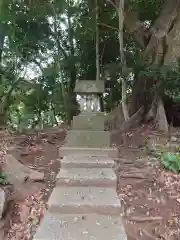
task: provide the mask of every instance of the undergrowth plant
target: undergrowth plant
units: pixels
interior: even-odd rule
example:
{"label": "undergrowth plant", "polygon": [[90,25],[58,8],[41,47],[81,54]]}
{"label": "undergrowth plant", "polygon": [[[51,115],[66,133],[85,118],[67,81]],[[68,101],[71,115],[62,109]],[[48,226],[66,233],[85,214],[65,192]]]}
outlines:
{"label": "undergrowth plant", "polygon": [[7,175],[4,173],[0,173],[0,185],[8,185],[9,183]]}
{"label": "undergrowth plant", "polygon": [[164,153],[166,154],[162,154],[162,161],[163,165],[165,168],[166,169],[172,172],[176,173],[180,173],[180,154],[178,153],[172,154],[174,153]]}

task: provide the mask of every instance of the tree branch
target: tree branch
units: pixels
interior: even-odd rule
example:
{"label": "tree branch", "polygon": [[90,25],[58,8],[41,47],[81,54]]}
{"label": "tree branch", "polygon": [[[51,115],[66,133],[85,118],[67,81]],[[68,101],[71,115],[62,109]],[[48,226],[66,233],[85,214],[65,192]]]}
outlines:
{"label": "tree branch", "polygon": [[51,9],[53,10],[55,21],[54,20],[54,25],[55,33],[52,32],[52,35],[55,37],[56,41],[57,43],[58,41],[58,49],[61,50],[62,54],[64,55],[65,59],[68,59],[68,55],[61,45],[59,41],[60,37],[58,33],[58,28],[56,22],[57,24],[57,14],[55,9],[53,5],[54,4],[50,4]]}
{"label": "tree branch", "polygon": [[[128,32],[131,33],[134,39],[140,48],[144,50],[146,48],[146,44],[148,37],[148,35],[142,22],[139,21],[137,12],[128,9],[126,5],[125,7],[124,14],[124,25]],[[119,11],[118,4],[116,1],[115,3],[111,0],[107,0],[107,2],[108,2],[114,7],[117,12]]]}
{"label": "tree branch", "polygon": [[33,59],[33,62],[38,66],[41,71],[42,73],[43,71],[43,67],[42,67],[40,62],[39,62],[35,59]]}
{"label": "tree branch", "polygon": [[[164,55],[166,55],[166,51],[168,50],[170,46],[167,49],[168,41],[170,42],[174,37],[171,36],[169,39],[169,32],[173,32],[171,30],[177,25],[176,23],[178,20],[178,16],[180,9],[180,0],[165,0],[160,14],[159,16],[152,27],[149,32],[150,36],[150,40],[146,48],[145,53],[148,56],[150,56],[150,60],[151,64],[156,64],[163,63],[164,61]],[[174,57],[173,63],[176,58],[174,58],[175,54],[172,54],[172,49],[170,50],[171,54],[170,55]],[[172,35],[176,36],[176,41],[177,39],[178,34],[172,34]],[[171,59],[170,61],[167,62],[171,62]]]}
{"label": "tree branch", "polygon": [[104,23],[98,23],[98,25],[106,27],[117,31],[120,29],[117,28]]}
{"label": "tree branch", "polygon": [[148,43],[151,36],[156,33],[159,37],[164,37],[170,29],[172,26],[173,20],[174,22],[180,10],[180,1],[178,0],[165,0],[163,5],[162,10],[159,16],[155,22],[152,28],[147,32],[145,28],[143,23],[138,19],[138,13],[134,11],[127,9],[125,9],[125,14],[124,24],[129,33],[131,33],[134,39],[141,49],[145,50],[146,46]]}
{"label": "tree branch", "polygon": [[158,31],[165,35],[167,34],[172,26],[173,21],[175,20],[180,10],[180,0],[165,0],[160,14],[158,18],[156,20],[152,28],[151,29],[151,34]]}
{"label": "tree branch", "polygon": [[126,29],[127,29],[129,33],[131,33],[134,39],[140,48],[144,50],[146,47],[147,41],[149,37],[142,22],[138,19],[138,13],[134,11],[126,9],[125,8],[124,19],[124,25]]}

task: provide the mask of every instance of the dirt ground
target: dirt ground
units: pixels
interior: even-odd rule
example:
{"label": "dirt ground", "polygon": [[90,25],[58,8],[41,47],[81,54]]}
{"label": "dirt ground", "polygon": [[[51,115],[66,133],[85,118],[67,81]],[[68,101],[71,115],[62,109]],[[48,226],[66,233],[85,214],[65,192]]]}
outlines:
{"label": "dirt ground", "polygon": [[120,155],[119,162],[116,163],[116,170],[118,181],[117,190],[122,203],[122,217],[123,215],[125,229],[129,240],[153,240],[157,239],[166,240],[176,240],[180,239],[180,175],[175,174],[165,171],[158,160],[151,156],[148,155],[139,149],[143,146],[143,141],[150,135],[155,141],[159,134],[158,134],[150,128],[149,129],[145,126],[128,134],[126,141],[127,145],[123,146],[122,141],[117,135],[114,140],[119,148]]}
{"label": "dirt ground", "polygon": [[[142,150],[144,142],[148,135],[157,137],[157,134],[151,127],[144,126],[125,134],[124,137],[116,135],[112,138],[113,143],[117,145],[120,157],[115,166],[115,171],[117,175],[118,181],[117,191],[121,200],[122,206],[122,213],[125,229],[129,240],[153,240],[157,239],[168,240],[173,240],[180,239],[180,176],[164,171],[160,163],[154,158],[149,156]],[[60,161],[57,160],[59,147],[63,144],[65,133],[63,130],[58,133],[45,134],[41,141],[37,138],[26,137],[14,140],[14,145],[16,142],[16,147],[10,151],[22,163],[30,167],[45,173],[45,180],[43,190],[29,199],[28,197],[29,204],[23,202],[21,207],[17,208],[19,212],[25,212],[23,206],[26,205],[31,214],[24,214],[23,220],[18,218],[18,223],[14,214],[11,214],[11,222],[9,232],[11,233],[7,239],[18,240],[22,239],[27,240],[31,239],[46,209],[46,202],[55,184],[55,178],[60,168]],[[18,235],[12,234],[18,230],[21,233]]]}

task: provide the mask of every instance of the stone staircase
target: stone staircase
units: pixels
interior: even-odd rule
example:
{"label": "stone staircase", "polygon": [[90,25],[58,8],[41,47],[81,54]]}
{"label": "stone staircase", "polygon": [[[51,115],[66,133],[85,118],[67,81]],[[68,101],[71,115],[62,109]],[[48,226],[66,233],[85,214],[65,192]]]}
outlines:
{"label": "stone staircase", "polygon": [[60,150],[60,157],[64,157],[61,161],[61,169],[57,177],[57,183],[48,201],[48,211],[45,215],[34,237],[34,240],[121,240],[127,240],[120,215],[120,201],[116,191],[117,182],[115,173],[112,169],[114,162],[113,158],[119,157],[117,150],[110,147],[110,133],[104,130],[104,123],[105,119],[103,113],[83,113],[73,118],[72,129],[68,131],[66,144]]}

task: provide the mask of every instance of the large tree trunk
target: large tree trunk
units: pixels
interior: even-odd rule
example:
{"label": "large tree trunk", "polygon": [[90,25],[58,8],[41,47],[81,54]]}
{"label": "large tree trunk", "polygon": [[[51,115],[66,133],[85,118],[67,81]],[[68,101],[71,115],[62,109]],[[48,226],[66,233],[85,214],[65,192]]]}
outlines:
{"label": "large tree trunk", "polygon": [[[100,51],[99,47],[100,41],[100,37],[99,24],[98,26],[99,22],[99,4],[98,0],[96,0],[95,3],[96,12],[95,16],[96,22],[96,81],[99,81],[100,79],[100,53],[99,55]],[[104,107],[103,94],[101,93],[97,95],[99,96],[100,111],[103,112],[104,112]]]}
{"label": "large tree trunk", "polygon": [[[8,105],[4,102],[4,98],[2,97],[1,96],[0,107],[0,127],[5,126],[7,123],[7,112],[6,105]],[[1,67],[2,56],[4,44],[5,38],[5,31],[4,26],[1,22],[0,25],[0,69]],[[1,7],[2,2],[0,5]],[[0,79],[2,76],[1,74]]]}
{"label": "large tree trunk", "polygon": [[70,74],[70,78],[68,86],[68,97],[69,107],[67,115],[67,123],[70,124],[72,119],[75,114],[76,116],[78,106],[76,98],[76,93],[74,93],[75,84],[77,79],[77,71],[74,60],[75,52],[74,44],[73,39],[74,31],[73,33],[73,28],[71,20],[72,15],[71,17],[70,6],[69,5],[67,14],[68,26],[68,37],[70,45],[70,58],[73,59],[69,63]]}
{"label": "large tree trunk", "polygon": [[5,31],[4,26],[1,22],[0,24],[0,62],[1,62],[3,50],[5,38]]}
{"label": "large tree trunk", "polygon": [[[126,68],[126,61],[124,53],[124,43],[123,39],[124,21],[124,0],[119,0],[119,3],[117,7],[118,14],[119,26],[119,48],[120,52],[121,66],[122,70]],[[127,103],[127,89],[126,78],[125,80],[123,76],[122,81],[122,87],[121,91],[122,99],[122,108],[125,120],[126,122],[129,118],[129,115]]]}
{"label": "large tree trunk", "polygon": [[8,101],[7,97],[3,96],[5,97],[1,97],[0,108],[0,128],[4,127],[7,123],[7,112],[9,104]]}
{"label": "large tree trunk", "polygon": [[[162,10],[159,16],[152,27],[147,31],[147,29],[144,29],[144,25],[138,19],[138,14],[129,10],[125,10],[125,25],[127,30],[132,33],[134,40],[138,43],[139,47],[143,50],[145,58],[147,58],[147,66],[158,65],[160,69],[165,65],[172,66],[177,66],[180,55],[180,0],[165,0],[163,5]],[[152,91],[153,81],[145,78],[138,77],[134,82],[133,91],[133,98],[132,102],[134,103],[133,112],[139,109],[140,105],[144,105],[145,111],[148,112],[149,103],[153,101],[153,95]]]}
{"label": "large tree trunk", "polygon": [[[0,103],[0,127],[1,127],[7,124],[7,101],[9,100],[8,98],[6,102],[6,97],[5,99],[2,95]],[[2,57],[4,44],[5,40],[5,27],[3,23],[2,22],[1,20],[0,25],[0,69],[1,67]],[[0,16],[3,8],[4,1],[2,0],[0,0]],[[2,76],[1,74],[0,79]]]}
{"label": "large tree trunk", "polygon": [[153,84],[153,79],[145,77],[146,76],[136,76],[136,78],[134,79],[132,95],[132,98],[130,110],[131,115],[138,111],[143,105],[144,109],[144,116],[145,116],[151,107],[151,104],[153,100],[154,96],[154,94],[152,90]]}
{"label": "large tree trunk", "polygon": [[74,93],[75,84],[76,80],[76,70],[75,66],[72,66],[72,68],[70,72],[70,78],[68,88],[68,104],[69,108],[67,112],[67,123],[70,124],[73,117],[74,116],[76,115],[78,106],[76,98],[76,93]]}

